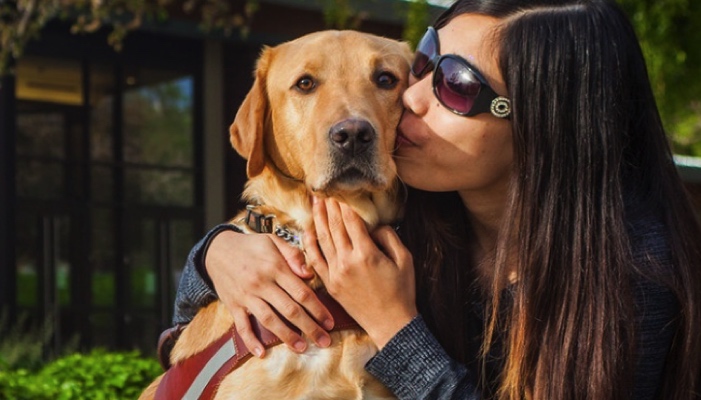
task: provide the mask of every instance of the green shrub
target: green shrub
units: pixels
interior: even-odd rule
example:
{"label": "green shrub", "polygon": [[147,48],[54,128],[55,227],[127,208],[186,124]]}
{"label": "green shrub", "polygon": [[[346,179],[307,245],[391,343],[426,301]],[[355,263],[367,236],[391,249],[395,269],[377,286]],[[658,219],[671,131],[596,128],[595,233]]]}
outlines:
{"label": "green shrub", "polygon": [[36,373],[23,369],[11,371],[0,371],[0,398],[10,400],[19,400],[108,399],[136,399],[152,380],[162,372],[157,360],[144,358],[137,352],[114,353],[101,350],[94,350],[88,354],[74,354],[60,358],[48,364]]}
{"label": "green shrub", "polygon": [[0,398],[10,400],[47,400],[57,398],[57,389],[54,382],[47,382],[40,378],[35,374],[25,369],[11,371],[0,371]]}

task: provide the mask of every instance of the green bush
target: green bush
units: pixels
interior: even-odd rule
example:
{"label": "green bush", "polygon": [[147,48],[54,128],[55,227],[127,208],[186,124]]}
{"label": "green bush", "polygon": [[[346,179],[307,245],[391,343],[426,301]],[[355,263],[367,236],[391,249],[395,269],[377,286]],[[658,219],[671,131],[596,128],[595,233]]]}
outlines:
{"label": "green bush", "polygon": [[35,373],[22,369],[10,371],[0,371],[0,398],[10,400],[20,400],[109,399],[136,399],[139,395],[162,371],[156,360],[144,358],[137,352],[115,353],[98,350],[94,350],[88,354],[73,354],[53,361]]}

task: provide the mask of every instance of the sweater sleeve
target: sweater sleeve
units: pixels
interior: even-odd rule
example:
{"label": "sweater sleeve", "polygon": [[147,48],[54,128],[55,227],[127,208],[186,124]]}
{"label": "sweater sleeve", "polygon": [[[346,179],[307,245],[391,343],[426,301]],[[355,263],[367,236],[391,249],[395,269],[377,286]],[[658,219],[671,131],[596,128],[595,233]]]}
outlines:
{"label": "sweater sleeve", "polygon": [[474,378],[464,366],[451,359],[435,338],[430,332],[422,317],[418,316],[394,336],[387,345],[366,364],[367,371],[383,383],[400,399],[451,399],[474,400],[479,399]]}
{"label": "sweater sleeve", "polygon": [[645,400],[658,398],[664,375],[665,363],[677,330],[677,320],[680,314],[680,306],[675,296],[670,289],[660,283],[660,278],[670,274],[673,268],[673,260],[667,230],[659,219],[648,214],[632,221],[630,228],[634,259],[642,273],[633,283],[633,288],[635,307],[636,350],[634,355],[636,359],[632,398]]}
{"label": "sweater sleeve", "polygon": [[189,254],[182,272],[175,300],[173,319],[173,324],[185,324],[190,322],[199,309],[218,299],[210,279],[204,267],[204,257],[209,246],[213,238],[219,233],[225,230],[230,230],[239,231],[239,229],[233,225],[229,224],[221,224],[216,226],[205,235],[192,249]]}
{"label": "sweater sleeve", "polygon": [[675,320],[680,310],[678,303],[671,291],[650,281],[637,283],[635,288],[636,300],[636,333],[637,337],[636,365],[634,378],[633,399],[653,399],[658,398],[664,373],[665,363],[668,354],[677,328]]}

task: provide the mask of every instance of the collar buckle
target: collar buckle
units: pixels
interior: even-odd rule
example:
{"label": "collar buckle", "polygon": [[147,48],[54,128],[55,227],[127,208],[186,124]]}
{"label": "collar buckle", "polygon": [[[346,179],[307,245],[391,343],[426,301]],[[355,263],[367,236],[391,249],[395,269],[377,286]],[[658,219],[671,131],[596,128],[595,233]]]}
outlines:
{"label": "collar buckle", "polygon": [[266,215],[259,213],[255,211],[256,206],[252,205],[246,205],[246,215],[244,219],[245,224],[256,232],[261,233],[273,233],[273,219],[276,217],[273,215]]}

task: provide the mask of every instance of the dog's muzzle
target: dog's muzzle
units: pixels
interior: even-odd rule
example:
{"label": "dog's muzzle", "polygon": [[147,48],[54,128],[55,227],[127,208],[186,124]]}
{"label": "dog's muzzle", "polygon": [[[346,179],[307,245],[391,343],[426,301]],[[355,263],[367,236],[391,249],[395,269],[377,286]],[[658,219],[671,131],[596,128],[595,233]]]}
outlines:
{"label": "dog's muzzle", "polygon": [[368,121],[361,119],[346,119],[332,126],[329,131],[329,137],[332,147],[346,156],[353,157],[364,153],[373,148],[377,139],[377,135],[374,128]]}
{"label": "dog's muzzle", "polygon": [[325,182],[316,189],[329,190],[339,190],[350,191],[380,187],[386,184],[387,180],[382,174],[382,169],[379,148],[378,135],[374,127],[369,121],[359,118],[348,118],[333,125],[328,132],[330,156]]}

